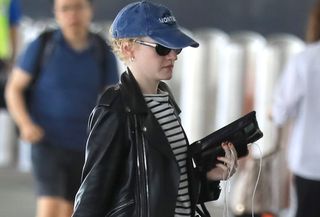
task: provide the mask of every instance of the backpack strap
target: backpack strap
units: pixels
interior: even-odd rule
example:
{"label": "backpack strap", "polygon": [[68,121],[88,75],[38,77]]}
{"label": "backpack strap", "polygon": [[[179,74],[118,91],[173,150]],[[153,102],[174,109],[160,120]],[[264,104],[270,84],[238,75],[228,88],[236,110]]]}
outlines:
{"label": "backpack strap", "polygon": [[40,45],[38,49],[38,51],[34,64],[35,64],[34,68],[34,72],[31,80],[28,86],[25,90],[24,92],[25,100],[27,107],[29,107],[30,100],[31,94],[32,96],[33,89],[39,77],[44,62],[48,55],[52,52],[53,46],[52,40],[49,39],[51,39],[54,32],[54,30],[45,30],[45,31],[41,33],[38,37],[40,41]]}
{"label": "backpack strap", "polygon": [[51,52],[53,48],[53,44],[51,39],[53,34],[55,30],[49,29],[51,30],[46,30],[41,33],[38,37],[40,41],[40,45],[38,50],[37,57],[36,59],[34,72],[30,86],[34,86],[36,82],[39,77],[43,65],[48,56]]}

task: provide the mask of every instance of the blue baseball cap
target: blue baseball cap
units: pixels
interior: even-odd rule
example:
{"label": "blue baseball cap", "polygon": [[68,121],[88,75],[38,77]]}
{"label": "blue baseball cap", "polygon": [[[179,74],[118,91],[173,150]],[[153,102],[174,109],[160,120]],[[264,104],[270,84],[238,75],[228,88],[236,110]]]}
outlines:
{"label": "blue baseball cap", "polygon": [[128,5],[121,10],[116,17],[113,22],[111,26],[111,36],[114,38],[128,38],[143,37],[147,36],[153,39],[157,43],[161,45],[169,48],[176,49],[184,48],[189,46],[198,48],[199,44],[180,30],[175,18],[170,10],[164,6],[159,4],[154,3],[150,1],[146,0],[146,1],[135,2]]}

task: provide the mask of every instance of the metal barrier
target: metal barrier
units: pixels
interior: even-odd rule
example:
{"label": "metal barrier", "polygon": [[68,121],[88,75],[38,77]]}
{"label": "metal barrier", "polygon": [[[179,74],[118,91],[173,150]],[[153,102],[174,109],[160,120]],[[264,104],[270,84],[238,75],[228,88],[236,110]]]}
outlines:
{"label": "metal barrier", "polygon": [[182,74],[180,82],[181,82],[180,103],[182,110],[182,121],[190,141],[192,141],[203,136],[211,131],[214,124],[216,107],[218,83],[217,80],[218,72],[223,70],[224,65],[223,61],[225,60],[223,50],[226,46],[228,44],[229,38],[226,34],[218,30],[203,30],[205,31],[196,32],[195,37],[200,44],[200,47],[196,49],[191,48],[187,48],[183,51],[183,55],[181,56],[183,64],[180,70],[183,70],[178,74]]}

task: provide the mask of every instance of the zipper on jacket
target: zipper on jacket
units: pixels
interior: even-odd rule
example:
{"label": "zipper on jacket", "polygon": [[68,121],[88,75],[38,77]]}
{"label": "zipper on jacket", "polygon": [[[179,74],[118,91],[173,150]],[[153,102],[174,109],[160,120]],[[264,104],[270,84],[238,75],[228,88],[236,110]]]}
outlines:
{"label": "zipper on jacket", "polygon": [[[136,131],[135,140],[137,152],[137,159],[138,185],[139,191],[138,191],[140,203],[139,210],[139,217],[150,217],[149,206],[149,189],[147,172],[147,168],[146,151],[145,142],[141,132],[137,132],[141,129],[138,126],[136,115],[132,115],[134,116],[134,127]],[[140,137],[142,141],[138,141]]]}
{"label": "zipper on jacket", "polygon": [[143,135],[142,140],[143,157],[144,173],[145,173],[143,177],[145,178],[145,185],[146,195],[145,193],[146,199],[146,211],[147,217],[150,217],[150,211],[149,200],[150,202],[149,193],[149,181],[148,173],[147,158],[146,149],[146,145],[145,140]]}

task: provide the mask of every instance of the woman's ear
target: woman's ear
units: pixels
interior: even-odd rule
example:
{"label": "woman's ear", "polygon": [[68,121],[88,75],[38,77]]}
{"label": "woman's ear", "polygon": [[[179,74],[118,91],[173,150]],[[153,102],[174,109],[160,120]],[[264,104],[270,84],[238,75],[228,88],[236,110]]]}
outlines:
{"label": "woman's ear", "polygon": [[134,58],[134,50],[133,43],[128,41],[124,42],[121,46],[121,51],[123,55],[126,58],[124,59],[129,59]]}

